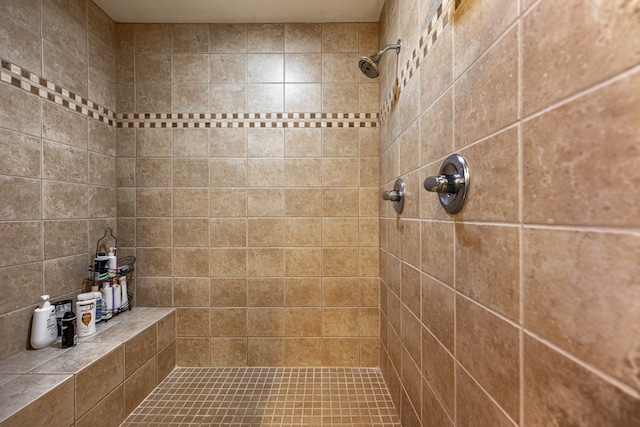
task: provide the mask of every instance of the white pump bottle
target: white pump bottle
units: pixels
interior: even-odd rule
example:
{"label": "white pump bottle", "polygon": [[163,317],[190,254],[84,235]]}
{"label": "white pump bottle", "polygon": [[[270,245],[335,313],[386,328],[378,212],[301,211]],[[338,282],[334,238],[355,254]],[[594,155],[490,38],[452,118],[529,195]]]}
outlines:
{"label": "white pump bottle", "polygon": [[48,346],[55,342],[57,335],[57,324],[55,307],[49,303],[49,295],[43,295],[40,297],[42,301],[39,306],[34,311],[30,341],[31,345],[34,349],[40,349]]}

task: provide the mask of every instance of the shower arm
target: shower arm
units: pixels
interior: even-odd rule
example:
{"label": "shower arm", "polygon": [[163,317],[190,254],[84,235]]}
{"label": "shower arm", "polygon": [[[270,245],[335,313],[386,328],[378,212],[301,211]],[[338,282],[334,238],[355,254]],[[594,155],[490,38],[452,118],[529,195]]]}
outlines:
{"label": "shower arm", "polygon": [[387,51],[391,49],[395,49],[397,54],[399,54],[401,46],[400,45],[401,40],[397,40],[399,41],[395,44],[391,44],[386,46],[376,54],[376,55],[380,57],[381,56]]}

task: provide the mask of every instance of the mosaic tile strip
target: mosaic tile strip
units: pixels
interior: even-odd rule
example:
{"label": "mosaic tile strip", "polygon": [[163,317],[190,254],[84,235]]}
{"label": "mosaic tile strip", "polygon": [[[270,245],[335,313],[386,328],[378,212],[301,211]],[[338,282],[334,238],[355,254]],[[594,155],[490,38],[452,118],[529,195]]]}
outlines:
{"label": "mosaic tile strip", "polygon": [[426,30],[421,37],[419,41],[419,45],[413,49],[409,60],[405,63],[398,76],[396,82],[397,86],[386,96],[385,100],[381,106],[380,121],[384,121],[394,105],[403,89],[406,87],[410,80],[415,75],[420,64],[427,55],[450,20],[453,12],[459,5],[461,0],[444,0],[442,4],[437,9],[436,13],[428,25]]}
{"label": "mosaic tile strip", "polygon": [[318,113],[304,112],[282,113],[126,113],[118,114],[107,108],[74,93],[10,62],[0,58],[0,80],[66,108],[118,128],[360,128],[377,127],[379,113]]}
{"label": "mosaic tile strip", "polygon": [[287,427],[311,426],[316,427],[332,426],[351,427],[400,427],[401,425],[389,393],[379,370],[374,368],[268,368],[238,367],[234,368],[176,368],[131,414],[121,426],[127,427],[144,426],[168,427],[185,425]]}

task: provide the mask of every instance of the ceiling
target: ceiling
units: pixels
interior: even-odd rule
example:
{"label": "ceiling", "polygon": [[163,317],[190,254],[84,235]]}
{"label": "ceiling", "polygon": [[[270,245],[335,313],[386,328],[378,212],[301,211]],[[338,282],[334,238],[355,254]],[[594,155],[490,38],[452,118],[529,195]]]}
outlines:
{"label": "ceiling", "polygon": [[377,22],[385,0],[177,0],[92,0],[116,22],[141,23],[270,23],[293,22]]}

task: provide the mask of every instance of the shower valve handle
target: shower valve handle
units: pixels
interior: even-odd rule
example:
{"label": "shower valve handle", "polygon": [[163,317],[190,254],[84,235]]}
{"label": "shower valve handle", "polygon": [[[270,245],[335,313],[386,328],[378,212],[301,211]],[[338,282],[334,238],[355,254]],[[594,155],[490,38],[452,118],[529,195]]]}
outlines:
{"label": "shower valve handle", "polygon": [[442,174],[437,176],[431,176],[425,179],[424,186],[427,191],[439,193],[456,193],[459,191],[461,184],[464,184],[464,179],[460,175],[456,174],[450,175],[446,175]]}
{"label": "shower valve handle", "polygon": [[384,191],[382,194],[382,198],[385,200],[396,201],[400,201],[405,193],[402,191],[397,191],[393,190],[391,191]]}

